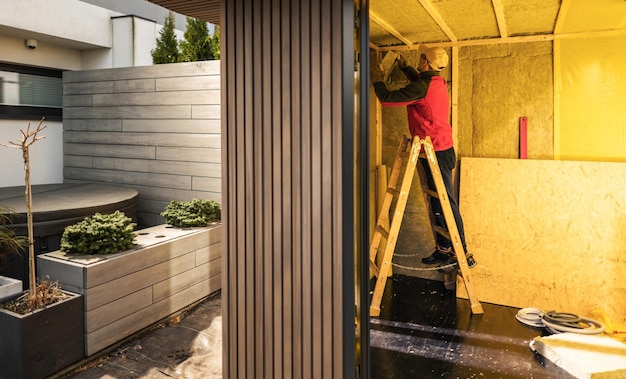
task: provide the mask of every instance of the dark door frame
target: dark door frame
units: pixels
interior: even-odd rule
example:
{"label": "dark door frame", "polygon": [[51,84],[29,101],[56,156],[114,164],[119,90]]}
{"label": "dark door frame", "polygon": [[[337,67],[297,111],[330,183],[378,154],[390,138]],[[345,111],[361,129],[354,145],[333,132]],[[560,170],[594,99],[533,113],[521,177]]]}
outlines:
{"label": "dark door frame", "polygon": [[[350,138],[344,139],[344,151],[352,151],[352,147],[347,145],[353,144],[355,150],[352,155],[356,160],[357,164],[355,168],[357,181],[353,188],[353,195],[357,200],[357,211],[352,213],[357,217],[353,221],[356,228],[352,239],[356,244],[353,248],[358,256],[355,263],[356,275],[355,291],[358,297],[357,315],[358,323],[356,352],[357,376],[363,379],[370,379],[370,332],[369,303],[370,299],[369,262],[370,227],[369,222],[369,197],[370,115],[369,88],[370,84],[369,37],[369,0],[353,0],[353,12],[355,12],[354,34],[356,39],[353,52],[344,51],[345,54],[354,54],[355,68],[355,78],[356,104],[353,104],[355,113],[355,129],[352,134],[357,140],[353,142]],[[344,203],[350,203],[349,194],[344,194]],[[345,244],[351,241],[346,237]],[[345,109],[346,114],[351,110]],[[346,34],[345,38],[351,37]]]}

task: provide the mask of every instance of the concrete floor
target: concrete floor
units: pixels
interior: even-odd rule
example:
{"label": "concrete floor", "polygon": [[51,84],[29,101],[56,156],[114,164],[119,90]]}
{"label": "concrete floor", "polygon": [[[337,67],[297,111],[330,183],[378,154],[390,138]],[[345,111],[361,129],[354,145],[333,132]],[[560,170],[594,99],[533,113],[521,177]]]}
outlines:
{"label": "concrete floor", "polygon": [[70,370],[54,377],[57,378],[88,379],[161,379],[166,378],[189,379],[222,379],[222,332],[221,293],[217,292],[195,306],[172,319],[156,326],[109,350],[106,354],[86,360]]}
{"label": "concrete floor", "polygon": [[406,379],[410,378],[429,379],[443,378],[452,379],[482,378],[487,379],[574,379],[574,377],[532,351],[529,344],[532,339],[545,334],[544,328],[533,328],[518,322],[515,317],[519,309],[494,304],[482,303],[484,314],[472,314],[468,300],[457,298],[455,292],[446,290],[442,282],[395,274],[387,283],[381,306],[381,317],[371,318],[371,379]]}

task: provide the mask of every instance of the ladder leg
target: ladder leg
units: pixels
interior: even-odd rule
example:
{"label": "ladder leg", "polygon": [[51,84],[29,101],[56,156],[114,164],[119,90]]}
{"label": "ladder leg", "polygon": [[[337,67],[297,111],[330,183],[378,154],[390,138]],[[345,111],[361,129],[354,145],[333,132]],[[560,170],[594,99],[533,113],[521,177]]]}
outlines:
{"label": "ladder leg", "polygon": [[[376,203],[377,213],[382,217],[381,226],[389,231],[390,226],[389,211],[382,212],[382,204],[384,199],[384,195],[388,187],[387,170],[385,165],[379,165],[377,168],[377,177]],[[384,237],[379,245],[375,259],[376,261],[376,266],[381,266],[384,253],[384,247],[386,244],[386,240]],[[392,266],[389,266],[388,276],[393,276],[393,271]],[[370,272],[370,278],[373,276]],[[384,245],[382,249],[380,245]]]}
{"label": "ladder leg", "polygon": [[403,136],[399,145],[394,163],[388,183],[387,190],[384,195],[373,236],[370,246],[370,266],[377,267],[373,269],[375,276],[379,276],[379,269],[376,264],[376,257],[379,251],[379,246],[382,238],[381,233],[381,229],[388,219],[388,213],[392,203],[395,194],[395,190],[399,177],[404,155],[406,155],[406,151],[410,140]]}
{"label": "ladder leg", "polygon": [[370,307],[370,316],[376,317],[380,315],[380,305],[384,291],[393,254],[397,240],[396,236],[389,236],[387,244],[382,260],[381,265],[378,269],[378,274]]}
{"label": "ladder leg", "polygon": [[421,142],[416,137],[411,147],[410,158],[406,166],[405,171],[393,216],[391,225],[387,239],[387,245],[385,249],[383,258],[377,279],[370,307],[370,316],[379,316],[380,312],[380,304],[386,283],[388,271],[388,267],[391,263],[399,231],[406,206],[407,200],[415,170],[418,157],[421,146]]}
{"label": "ladder leg", "polygon": [[469,297],[472,313],[477,314],[482,314],[483,310],[481,305],[476,296],[469,271],[469,268],[465,254],[466,253],[462,245],[454,216],[441,174],[437,161],[434,149],[430,138],[426,137],[423,144],[425,149],[428,162],[437,191],[443,213],[454,250],[456,253],[457,262]]}

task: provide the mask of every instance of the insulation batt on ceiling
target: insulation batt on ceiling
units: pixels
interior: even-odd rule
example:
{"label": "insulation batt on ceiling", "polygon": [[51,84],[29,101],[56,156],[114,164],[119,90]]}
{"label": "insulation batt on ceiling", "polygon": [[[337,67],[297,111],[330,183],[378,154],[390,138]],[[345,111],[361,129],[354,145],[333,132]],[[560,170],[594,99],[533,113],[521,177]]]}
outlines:
{"label": "insulation batt on ceiling", "polygon": [[566,2],[556,0],[371,0],[370,5],[370,40],[373,45],[380,47],[416,48],[420,43],[449,43],[462,45],[464,41],[486,40],[491,41],[500,39],[506,44],[506,38],[543,35],[550,38],[554,35],[572,33],[620,30],[626,28],[626,2],[619,0],[571,0]]}

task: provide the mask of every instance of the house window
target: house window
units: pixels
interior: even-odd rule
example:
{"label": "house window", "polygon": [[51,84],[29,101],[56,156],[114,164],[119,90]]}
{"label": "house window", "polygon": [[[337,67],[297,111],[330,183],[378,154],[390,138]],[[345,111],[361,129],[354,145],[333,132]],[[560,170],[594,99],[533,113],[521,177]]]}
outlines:
{"label": "house window", "polygon": [[43,117],[51,121],[62,121],[62,71],[0,63],[0,119],[31,119],[38,120]]}

